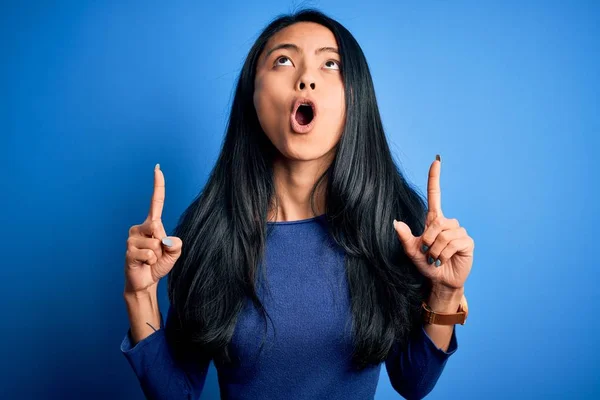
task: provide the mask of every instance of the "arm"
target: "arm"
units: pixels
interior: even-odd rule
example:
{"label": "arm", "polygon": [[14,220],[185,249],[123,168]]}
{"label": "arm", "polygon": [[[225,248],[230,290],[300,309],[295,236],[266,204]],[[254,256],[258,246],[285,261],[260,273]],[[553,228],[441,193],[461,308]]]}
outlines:
{"label": "arm", "polygon": [[[173,356],[171,349],[167,343],[162,315],[159,310],[157,321],[160,321],[160,325],[150,322],[156,331],[142,321],[145,314],[149,316],[154,315],[148,311],[156,304],[155,299],[145,301],[138,299],[133,301],[126,299],[130,315],[136,315],[136,320],[130,317],[131,326],[123,340],[120,347],[122,352],[128,361],[137,377],[143,392],[148,399],[195,399],[199,398],[205,383],[209,362],[183,363],[177,361]],[[134,329],[137,325],[137,332],[145,332],[147,335],[137,342],[134,338],[136,334]],[[167,321],[175,318],[173,309],[169,307]],[[153,333],[147,334],[148,330]],[[139,312],[134,311],[139,308]]]}
{"label": "arm", "polygon": [[407,399],[421,399],[431,392],[440,377],[448,358],[457,350],[458,346],[454,329],[447,352],[438,348],[422,327],[410,339],[407,349],[403,352],[398,350],[396,344],[385,362],[388,375],[393,388],[401,395]]}
{"label": "arm", "polygon": [[[421,399],[431,392],[440,377],[448,359],[458,348],[455,329],[454,325],[447,326],[426,324],[412,334],[405,352],[399,351],[397,345],[395,345],[385,363],[389,378],[393,387],[399,394],[408,399]],[[446,309],[456,311],[462,295],[456,294],[456,305],[449,304],[439,300],[443,297],[433,292],[427,304],[435,311],[442,312],[450,312]]]}

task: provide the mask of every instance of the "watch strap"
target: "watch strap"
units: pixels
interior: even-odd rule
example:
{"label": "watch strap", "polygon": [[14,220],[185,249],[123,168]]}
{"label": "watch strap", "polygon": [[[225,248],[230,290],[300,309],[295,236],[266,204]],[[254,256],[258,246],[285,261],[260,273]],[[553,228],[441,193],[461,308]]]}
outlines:
{"label": "watch strap", "polygon": [[428,324],[445,325],[450,325],[459,324],[464,325],[466,321],[468,313],[468,307],[466,302],[466,298],[464,294],[458,307],[457,312],[453,313],[443,313],[435,312],[429,308],[429,307],[424,301],[422,304],[423,317],[423,321]]}

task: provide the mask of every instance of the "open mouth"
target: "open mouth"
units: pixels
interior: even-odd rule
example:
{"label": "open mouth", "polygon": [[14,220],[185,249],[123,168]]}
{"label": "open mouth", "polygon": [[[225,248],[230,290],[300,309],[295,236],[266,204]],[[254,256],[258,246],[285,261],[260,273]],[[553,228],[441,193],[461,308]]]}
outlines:
{"label": "open mouth", "polygon": [[296,111],[295,115],[295,119],[298,123],[299,125],[304,126],[309,124],[313,120],[314,116],[314,112],[312,106],[309,104],[301,104]]}
{"label": "open mouth", "polygon": [[306,98],[296,98],[291,108],[290,122],[291,128],[294,132],[303,134],[309,132],[313,129],[318,112],[317,107],[313,100]]}

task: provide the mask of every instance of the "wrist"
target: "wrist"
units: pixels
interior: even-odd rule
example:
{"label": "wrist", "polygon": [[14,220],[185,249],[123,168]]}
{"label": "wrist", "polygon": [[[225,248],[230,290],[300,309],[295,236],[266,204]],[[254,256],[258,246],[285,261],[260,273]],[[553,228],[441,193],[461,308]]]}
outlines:
{"label": "wrist", "polygon": [[153,284],[142,290],[138,290],[136,291],[128,289],[127,283],[123,292],[123,295],[126,300],[144,300],[150,298],[152,299],[157,297],[158,288],[158,284]]}
{"label": "wrist", "polygon": [[460,303],[464,294],[464,287],[457,289],[451,289],[433,285],[430,295],[427,301],[427,305],[435,312],[442,313],[453,313],[457,312]]}
{"label": "wrist", "polygon": [[157,330],[161,328],[161,316],[158,301],[157,290],[143,290],[145,291],[127,292],[123,294],[129,319],[131,332],[132,344],[136,344]]}

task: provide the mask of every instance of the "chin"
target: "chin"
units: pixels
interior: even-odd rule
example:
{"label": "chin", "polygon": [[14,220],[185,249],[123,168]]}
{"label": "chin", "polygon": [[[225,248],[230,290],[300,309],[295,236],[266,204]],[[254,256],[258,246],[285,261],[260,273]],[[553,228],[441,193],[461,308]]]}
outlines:
{"label": "chin", "polygon": [[337,142],[341,136],[341,133],[335,137],[328,137],[318,126],[314,126],[309,132],[301,134],[297,133],[290,127],[284,125],[279,127],[278,131],[275,135],[271,134],[267,134],[267,136],[276,148],[280,156],[285,159],[297,161],[312,161],[322,159],[330,155],[335,149]]}
{"label": "chin", "polygon": [[298,161],[312,161],[322,159],[330,154],[335,149],[332,147],[327,147],[319,146],[309,140],[304,141],[292,140],[287,142],[284,146],[278,148],[280,155],[287,159]]}

